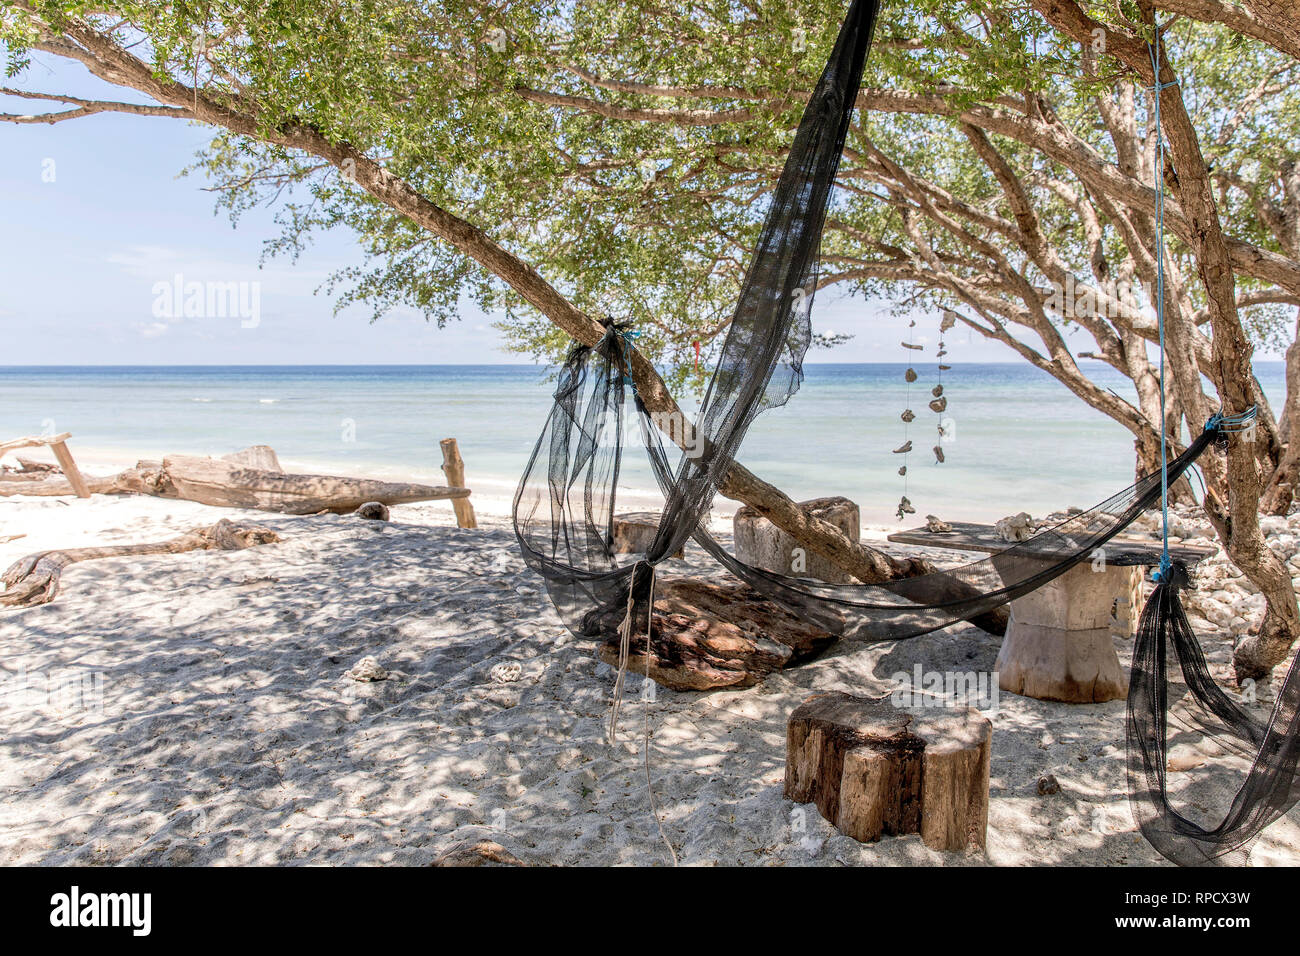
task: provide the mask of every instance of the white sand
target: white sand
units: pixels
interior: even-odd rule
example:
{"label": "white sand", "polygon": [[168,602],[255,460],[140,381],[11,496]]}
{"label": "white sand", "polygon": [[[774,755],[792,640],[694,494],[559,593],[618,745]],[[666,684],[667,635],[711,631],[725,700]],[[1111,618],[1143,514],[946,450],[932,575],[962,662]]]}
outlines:
{"label": "white sand", "polygon": [[[389,525],[345,517],[287,517],[245,513],[157,499],[96,497],[92,499],[0,499],[0,535],[28,534],[0,547],[0,567],[35,549],[160,539],[226,516],[277,528],[284,542],[239,553],[202,553],[92,562],[69,568],[53,605],[0,613],[0,664],[8,678],[0,698],[0,863],[424,864],[452,842],[489,837],[529,863],[661,864],[668,858],[650,815],[640,755],[640,679],[630,679],[620,744],[611,749],[603,739],[614,673],[560,625],[537,579],[522,566],[506,522],[486,516],[480,531],[455,530],[447,503],[397,508]],[[1073,707],[1002,694],[995,713],[988,852],[939,853],[909,835],[863,846],[835,832],[813,809],[782,799],[785,717],[813,689],[881,695],[895,688],[890,675],[913,669],[992,672],[999,639],[962,625],[905,643],[844,647],[746,691],[697,694],[659,690],[650,710],[655,788],[668,833],[686,864],[1144,864],[1162,861],[1136,832],[1125,798],[1123,702]],[[1255,864],[1300,863],[1300,828],[1286,818],[1267,831],[1251,857]],[[389,680],[360,684],[345,673],[367,655],[389,670]],[[518,662],[520,679],[498,684],[488,676],[495,664]],[[1227,662],[1227,644],[1209,628],[1206,642],[1219,668]],[[1056,775],[1062,792],[1040,797],[1035,782],[1045,772]],[[70,675],[89,691],[79,701],[65,686]],[[1170,774],[1178,790],[1197,774]],[[688,550],[688,562],[707,568],[699,550]],[[1129,641],[1116,640],[1125,664]]]}

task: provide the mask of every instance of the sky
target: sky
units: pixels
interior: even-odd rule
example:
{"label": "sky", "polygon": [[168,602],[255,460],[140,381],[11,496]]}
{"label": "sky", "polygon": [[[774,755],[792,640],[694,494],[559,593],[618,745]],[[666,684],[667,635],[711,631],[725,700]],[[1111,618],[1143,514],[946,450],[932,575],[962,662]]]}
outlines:
{"label": "sky", "polygon": [[[341,229],[320,236],[298,260],[262,260],[263,243],[278,234],[270,209],[246,213],[236,229],[216,207],[203,176],[177,177],[211,135],[206,127],[164,118],[101,114],[52,124],[0,126],[0,365],[379,364],[494,364],[527,361],[503,349],[504,336],[491,326],[494,318],[467,304],[458,320],[441,329],[413,311],[399,309],[372,325],[369,310],[359,307],[337,314],[322,284],[333,271],[364,262],[352,233]],[[845,346],[810,353],[809,362],[903,362],[909,357],[898,343],[907,337],[907,319],[889,315],[888,304],[825,290],[814,304],[814,329],[854,335]],[[145,102],[140,96],[111,88],[76,66],[39,54],[31,70],[15,84],[30,90]],[[947,337],[951,362],[1019,361],[1007,348],[960,328]],[[23,114],[44,110],[40,102],[0,96],[0,112]],[[928,344],[938,337],[935,318],[923,318],[914,332],[916,344]]]}

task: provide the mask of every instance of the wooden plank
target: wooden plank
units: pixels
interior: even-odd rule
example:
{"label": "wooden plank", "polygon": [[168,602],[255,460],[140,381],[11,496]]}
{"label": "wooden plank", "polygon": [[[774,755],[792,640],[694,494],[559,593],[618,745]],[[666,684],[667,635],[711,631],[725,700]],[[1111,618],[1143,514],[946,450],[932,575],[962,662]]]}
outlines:
{"label": "wooden plank", "polygon": [[[1045,559],[1059,557],[1060,551],[1080,543],[1066,535],[1055,535],[1039,541],[1009,542],[998,535],[993,525],[951,521],[952,532],[931,532],[922,527],[896,532],[887,536],[888,542],[991,554],[1000,552],[1018,544],[1021,553],[1031,557],[1040,555]],[[1154,566],[1160,563],[1161,549],[1158,542],[1117,535],[1106,543],[1109,564]],[[1180,545],[1169,549],[1176,559],[1191,565],[1215,553],[1214,549],[1196,546]]]}
{"label": "wooden plank", "polygon": [[50,446],[64,474],[75,493],[80,498],[90,498],[91,492],[86,482],[67,447],[66,442],[61,441],[50,445]]}
{"label": "wooden plank", "polygon": [[[445,438],[440,443],[444,461],[442,467],[449,484],[454,487],[464,488],[465,484],[464,464],[459,452],[457,440],[453,438]],[[453,507],[459,528],[474,529],[478,527],[474,510],[467,494],[464,498],[453,498]]]}

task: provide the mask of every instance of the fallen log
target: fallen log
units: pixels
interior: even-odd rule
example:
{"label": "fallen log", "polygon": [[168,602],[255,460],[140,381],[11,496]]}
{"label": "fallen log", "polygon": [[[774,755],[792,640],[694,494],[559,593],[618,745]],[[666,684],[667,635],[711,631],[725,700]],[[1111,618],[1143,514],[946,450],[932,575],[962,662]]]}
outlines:
{"label": "fallen log", "polygon": [[[745,585],[721,585],[690,578],[660,579],[656,584],[650,639],[650,678],[660,685],[679,690],[704,690],[725,687],[747,687],[758,683],[773,672],[814,658],[837,640],[830,632],[813,627]],[[606,638],[597,651],[600,659],[617,668],[619,660],[618,626],[625,614],[624,606],[594,613],[584,625],[584,634]],[[647,637],[645,607],[639,605],[634,611],[628,670],[636,675],[646,673]]]}
{"label": "fallen log", "polygon": [[468,498],[470,489],[320,475],[288,474],[243,466],[225,460],[191,456],[170,456],[163,459],[162,469],[173,496],[210,505],[245,508],[291,514],[313,514],[321,512],[350,513],[369,501],[390,505],[430,500]]}
{"label": "fallen log", "polygon": [[168,541],[139,544],[79,548],[38,552],[24,557],[12,564],[0,577],[0,582],[5,588],[0,594],[0,607],[25,608],[48,603],[57,595],[62,571],[71,564],[89,560],[153,554],[172,554],[198,550],[241,550],[258,545],[277,542],[281,539],[275,532],[265,527],[237,525],[225,518],[208,527],[196,529]]}
{"label": "fallen log", "polygon": [[[167,483],[161,474],[161,464],[141,461],[137,466],[113,476],[98,477],[90,476],[83,477],[87,491],[93,494],[127,494],[136,493],[170,497],[176,496],[169,493]],[[10,473],[0,476],[0,497],[20,495],[29,496],[64,496],[76,494],[76,490],[66,478],[61,476],[37,477],[30,479]]]}

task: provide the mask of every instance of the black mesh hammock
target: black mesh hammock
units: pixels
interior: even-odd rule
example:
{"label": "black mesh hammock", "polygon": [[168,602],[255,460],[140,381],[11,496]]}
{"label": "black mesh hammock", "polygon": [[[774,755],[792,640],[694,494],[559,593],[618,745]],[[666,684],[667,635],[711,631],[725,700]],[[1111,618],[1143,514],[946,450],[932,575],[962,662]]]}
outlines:
{"label": "black mesh hammock", "polygon": [[[1080,514],[990,557],[970,564],[878,585],[830,584],[773,573],[741,562],[712,539],[702,523],[750,425],[761,411],[784,404],[802,383],[801,361],[810,341],[809,311],[815,293],[821,233],[878,10],[878,0],[853,0],[830,57],[806,108],[775,191],[717,364],[695,423],[647,411],[629,378],[632,333],[611,321],[596,346],[575,345],[560,370],[551,412],[523,474],[514,502],[514,528],[526,563],[543,577],[558,614],[573,632],[597,637],[602,619],[621,618],[622,663],[615,693],[615,715],[632,631],[647,630],[656,566],[692,538],[733,574],[806,620],[845,638],[880,642],[912,637],[976,616],[1039,588],[1088,557],[1161,499],[1163,490],[1241,421],[1216,416],[1168,466]],[[1287,676],[1271,721],[1262,726],[1217,688],[1181,609],[1177,589],[1187,581],[1184,567],[1167,568],[1142,615],[1134,656],[1128,718],[1131,796],[1142,831],[1163,856],[1182,864],[1238,858],[1255,834],[1295,804],[1297,682]],[[1184,700],[1216,738],[1259,753],[1221,825],[1205,830],[1173,809],[1165,787],[1166,726],[1171,697]],[[636,426],[666,501],[654,541],[645,553],[621,564],[611,545],[624,432]],[[679,442],[684,428],[696,431],[674,468],[663,441],[665,431]],[[1114,544],[1105,551],[1108,564],[1138,564]]]}

